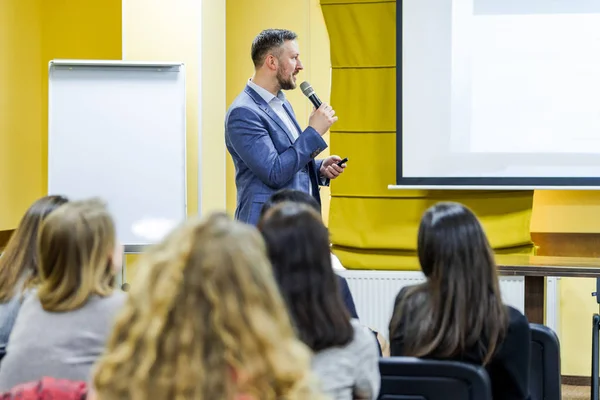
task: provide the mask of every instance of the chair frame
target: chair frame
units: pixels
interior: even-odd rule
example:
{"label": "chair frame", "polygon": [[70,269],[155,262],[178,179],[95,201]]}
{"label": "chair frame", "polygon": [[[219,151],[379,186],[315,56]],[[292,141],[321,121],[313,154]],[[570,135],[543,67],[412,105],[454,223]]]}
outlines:
{"label": "chair frame", "polygon": [[[379,366],[383,384],[383,378],[396,376],[400,377],[441,378],[449,378],[463,381],[469,384],[471,387],[472,398],[478,400],[491,400],[492,396],[490,379],[484,367],[464,362],[440,360],[422,359],[414,357],[387,357],[380,359]],[[380,398],[384,395],[380,392]]]}

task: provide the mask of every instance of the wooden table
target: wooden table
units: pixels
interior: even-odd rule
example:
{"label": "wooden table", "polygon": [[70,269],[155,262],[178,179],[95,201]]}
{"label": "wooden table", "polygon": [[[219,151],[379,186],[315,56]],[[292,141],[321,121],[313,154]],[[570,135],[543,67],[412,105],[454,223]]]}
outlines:
{"label": "wooden table", "polygon": [[[525,276],[525,314],[530,323],[544,324],[545,287],[545,277],[577,277],[600,278],[600,258],[581,257],[530,256],[526,255],[496,255],[496,261],[500,275],[511,276]],[[592,297],[590,292],[590,301],[597,301]]]}

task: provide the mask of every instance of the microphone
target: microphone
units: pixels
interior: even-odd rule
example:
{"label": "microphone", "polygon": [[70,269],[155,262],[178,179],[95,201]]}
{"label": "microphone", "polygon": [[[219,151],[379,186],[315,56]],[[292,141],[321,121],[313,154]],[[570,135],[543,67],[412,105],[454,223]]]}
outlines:
{"label": "microphone", "polygon": [[315,107],[315,108],[319,108],[320,107],[322,103],[315,93],[312,87],[308,82],[305,81],[300,84],[300,87],[304,95],[309,98],[309,99]]}

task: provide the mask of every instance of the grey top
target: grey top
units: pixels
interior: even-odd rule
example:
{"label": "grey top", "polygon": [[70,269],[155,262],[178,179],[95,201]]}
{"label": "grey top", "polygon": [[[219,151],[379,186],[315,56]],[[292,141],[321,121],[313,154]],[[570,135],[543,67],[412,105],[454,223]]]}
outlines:
{"label": "grey top", "polygon": [[379,359],[378,344],[374,333],[367,328],[360,325],[357,319],[353,319],[354,337],[350,343],[343,347],[330,348],[316,353],[313,359],[312,368],[320,380],[322,390],[334,400],[371,399],[376,399],[379,393],[380,385]]}
{"label": "grey top", "polygon": [[36,291],[30,292],[25,298],[18,315],[7,346],[7,353],[0,365],[0,392],[10,390],[15,385],[39,379],[44,376],[81,381],[89,381],[91,368],[104,349],[106,341],[112,329],[113,321],[125,302],[125,293],[115,290],[114,294],[103,298],[93,294],[80,309],[66,312],[47,312],[42,307]]}
{"label": "grey top", "polygon": [[0,355],[3,354],[11,332],[19,311],[21,304],[22,295],[20,290],[18,290],[11,300],[0,304]]}

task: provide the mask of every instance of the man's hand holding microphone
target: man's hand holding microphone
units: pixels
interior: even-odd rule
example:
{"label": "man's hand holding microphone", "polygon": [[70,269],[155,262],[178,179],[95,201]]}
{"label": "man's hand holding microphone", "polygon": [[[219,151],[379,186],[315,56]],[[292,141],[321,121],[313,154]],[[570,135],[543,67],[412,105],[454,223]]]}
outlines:
{"label": "man's hand holding microphone", "polygon": [[[315,108],[309,118],[309,125],[314,129],[322,136],[328,131],[332,124],[336,122],[339,118],[335,115],[335,111],[328,103],[322,103],[309,83],[305,81],[300,84],[300,87],[304,95],[311,101]],[[320,169],[320,174],[329,179],[335,179],[342,173],[346,167],[345,162],[338,166],[338,163],[343,160],[337,155],[333,155],[324,159]]]}

